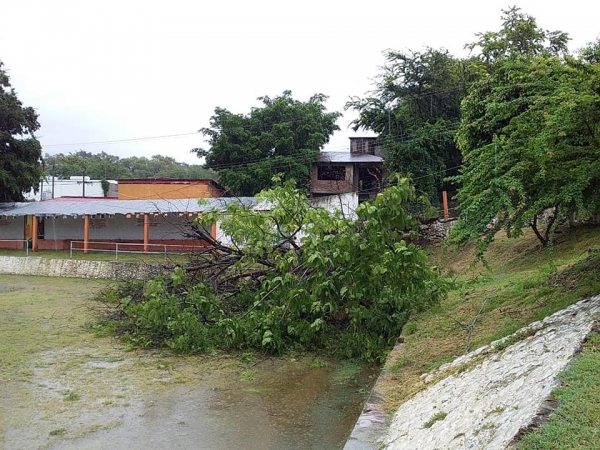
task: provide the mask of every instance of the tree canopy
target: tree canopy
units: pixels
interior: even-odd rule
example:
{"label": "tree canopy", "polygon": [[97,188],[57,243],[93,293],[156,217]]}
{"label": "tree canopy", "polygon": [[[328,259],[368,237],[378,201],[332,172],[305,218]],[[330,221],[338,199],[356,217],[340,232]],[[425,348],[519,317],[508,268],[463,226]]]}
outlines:
{"label": "tree canopy", "polygon": [[454,57],[447,51],[427,48],[421,52],[409,51],[405,52],[389,51],[385,53],[386,62],[376,80],[375,89],[364,98],[354,97],[346,105],[346,109],[353,109],[359,113],[359,117],[353,123],[354,130],[361,128],[373,131],[379,134],[385,156],[385,162],[390,170],[412,175],[417,189],[435,198],[443,186],[444,176],[461,164],[461,155],[455,144],[454,137],[460,118],[460,103],[473,78],[477,77],[477,67],[471,60],[461,60]]}
{"label": "tree canopy", "polygon": [[66,155],[61,153],[54,155],[45,154],[44,159],[45,171],[47,175],[53,175],[63,178],[85,175],[93,179],[107,179],[156,178],[189,179],[217,179],[217,173],[207,169],[199,165],[192,165],[178,162],[172,157],[159,155],[155,155],[150,158],[142,157],[131,157],[123,158],[103,152],[96,154],[84,151],[79,151],[75,153]]}
{"label": "tree canopy", "polygon": [[33,188],[37,190],[42,173],[41,159],[41,146],[33,133],[39,129],[38,116],[33,107],[25,107],[18,98],[15,90],[11,86],[9,76],[3,68],[3,64],[0,60],[0,201],[6,202],[23,200],[23,192],[27,192]]}
{"label": "tree canopy", "polygon": [[519,7],[514,6],[506,10],[502,10],[502,28],[498,31],[481,32],[476,34],[477,40],[464,46],[472,51],[478,49],[477,58],[490,65],[497,61],[501,61],[506,58],[517,57],[529,57],[542,54],[557,56],[568,52],[567,44],[570,38],[567,33],[560,31],[549,31],[538,27],[535,18],[521,11]]}
{"label": "tree canopy", "polygon": [[[457,194],[461,207],[460,219],[452,234],[454,241],[461,243],[478,237],[480,255],[499,230],[504,229],[510,237],[519,235],[525,226],[531,226],[543,246],[550,245],[555,226],[571,218],[586,219],[597,213],[600,204],[600,64],[593,59],[594,45],[583,51],[580,58],[558,54],[558,44],[545,49],[539,42],[545,37],[542,32],[532,34],[534,42],[512,47],[517,50],[496,55],[488,75],[473,85],[462,104],[462,119],[456,139],[465,159],[465,166],[455,179],[461,186]],[[560,42],[567,42],[565,33],[555,32],[550,36],[561,36]],[[527,20],[526,25],[535,29],[535,21]]]}
{"label": "tree canopy", "polygon": [[321,94],[314,95],[306,102],[293,99],[291,91],[285,91],[282,95],[274,98],[260,96],[263,106],[259,108],[253,108],[249,114],[235,114],[223,108],[217,107],[210,121],[210,127],[200,130],[208,139],[210,147],[206,149],[194,149],[199,157],[206,157],[206,167],[216,170],[219,174],[219,180],[233,195],[251,196],[272,185],[272,177],[280,172],[287,178],[294,178],[302,189],[308,189],[310,166],[319,151],[328,141],[333,132],[340,129],[335,123],[341,114],[334,112],[327,112],[324,103],[327,97]]}

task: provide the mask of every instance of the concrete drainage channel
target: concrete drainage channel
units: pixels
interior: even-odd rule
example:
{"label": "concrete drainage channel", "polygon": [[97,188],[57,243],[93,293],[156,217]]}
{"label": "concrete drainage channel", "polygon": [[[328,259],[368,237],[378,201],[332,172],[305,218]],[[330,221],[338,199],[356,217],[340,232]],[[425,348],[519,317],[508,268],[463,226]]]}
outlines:
{"label": "concrete drainage channel", "polygon": [[14,275],[26,275],[59,277],[92,278],[125,280],[136,279],[144,279],[161,272],[164,266],[152,264],[120,262],[61,259],[55,259],[30,256],[26,258],[9,256],[0,256],[0,273]]}
{"label": "concrete drainage channel", "polygon": [[[595,296],[572,305],[524,328],[509,336],[462,356],[431,373],[422,375],[422,383],[429,386],[399,407],[390,425],[385,415],[378,407],[376,382],[370,401],[365,407],[344,450],[360,450],[385,449],[389,450],[428,449],[509,449],[521,431],[539,422],[541,413],[548,413],[548,400],[553,389],[560,383],[557,377],[576,355],[600,313],[600,296]],[[402,351],[402,344],[398,344],[394,351]],[[455,370],[465,366],[465,371]],[[483,355],[485,360],[477,362]],[[451,375],[448,371],[458,372]]]}

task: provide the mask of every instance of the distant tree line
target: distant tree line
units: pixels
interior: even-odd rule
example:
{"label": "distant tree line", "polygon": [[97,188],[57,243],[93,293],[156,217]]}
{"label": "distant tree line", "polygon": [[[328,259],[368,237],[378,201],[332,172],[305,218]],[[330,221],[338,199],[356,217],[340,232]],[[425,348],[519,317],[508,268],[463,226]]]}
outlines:
{"label": "distant tree line", "polygon": [[217,179],[217,173],[200,165],[194,165],[178,162],[173,157],[155,155],[150,158],[142,157],[131,157],[123,158],[103,152],[96,154],[84,151],[65,155],[61,153],[54,155],[46,154],[43,159],[44,173],[49,176],[53,175],[60,178],[68,178],[72,176],[88,176],[93,179],[105,180],[114,179],[160,178],[181,179]]}

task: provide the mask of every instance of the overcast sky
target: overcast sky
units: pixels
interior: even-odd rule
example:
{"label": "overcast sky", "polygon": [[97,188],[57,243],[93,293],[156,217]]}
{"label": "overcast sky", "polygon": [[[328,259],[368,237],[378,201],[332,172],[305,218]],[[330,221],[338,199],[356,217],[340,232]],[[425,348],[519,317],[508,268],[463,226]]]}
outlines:
{"label": "overcast sky", "polygon": [[[207,126],[216,105],[237,113],[248,113],[261,95],[275,96],[290,89],[296,99],[306,101],[314,93],[328,94],[327,110],[340,112],[350,96],[364,96],[383,62],[383,49],[447,48],[455,56],[464,56],[463,44],[473,41],[475,32],[499,30],[501,11],[514,3],[494,0],[367,1],[315,0],[224,0],[116,1],[0,0],[0,56],[23,103],[38,110],[42,126],[38,133],[44,153],[71,153],[81,149],[95,153],[103,151],[123,157],[163,154],[191,164],[200,162],[190,149],[207,145],[198,130]],[[566,31],[572,38],[570,49],[577,49],[600,36],[600,1],[584,0],[522,0],[516,4],[536,18],[541,28]],[[338,122],[341,130],[335,133],[325,150],[347,150],[349,136],[357,135],[347,128],[354,115],[347,111]],[[173,137],[91,145],[84,143],[159,137]]]}

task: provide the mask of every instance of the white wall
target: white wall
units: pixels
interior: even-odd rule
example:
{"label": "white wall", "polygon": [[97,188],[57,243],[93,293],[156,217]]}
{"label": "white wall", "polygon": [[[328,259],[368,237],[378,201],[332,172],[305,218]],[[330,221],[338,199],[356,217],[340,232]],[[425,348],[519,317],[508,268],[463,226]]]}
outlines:
{"label": "white wall", "polygon": [[12,218],[0,219],[0,240],[11,240],[15,239],[24,240],[24,217],[16,217]]}
{"label": "white wall", "polygon": [[[83,196],[83,178],[80,176],[62,180],[54,178],[54,198],[69,196],[72,197],[79,197]],[[28,200],[40,201],[40,199],[47,200],[52,198],[52,177],[47,177],[40,185],[37,193],[33,193],[33,189],[24,197]],[[92,180],[88,177],[85,177],[85,197],[104,197],[104,193],[102,189],[101,180]],[[109,188],[108,197],[117,197],[117,182],[113,180],[109,180]]]}
{"label": "white wall", "polygon": [[358,193],[354,192],[355,193],[348,193],[314,198],[311,200],[311,204],[317,208],[323,208],[331,212],[336,210],[340,210],[346,218],[356,219],[355,211],[358,205]]}
{"label": "white wall", "polygon": [[[338,210],[342,212],[344,216],[350,219],[356,219],[355,211],[358,205],[358,193],[346,193],[344,194],[340,194],[315,198],[310,200],[311,204],[316,208],[323,208],[333,213],[334,211]],[[230,237],[224,233],[220,226],[220,222],[217,223],[216,239],[226,246],[230,246],[232,242]],[[298,242],[303,235],[302,233],[298,233],[296,237]]]}

